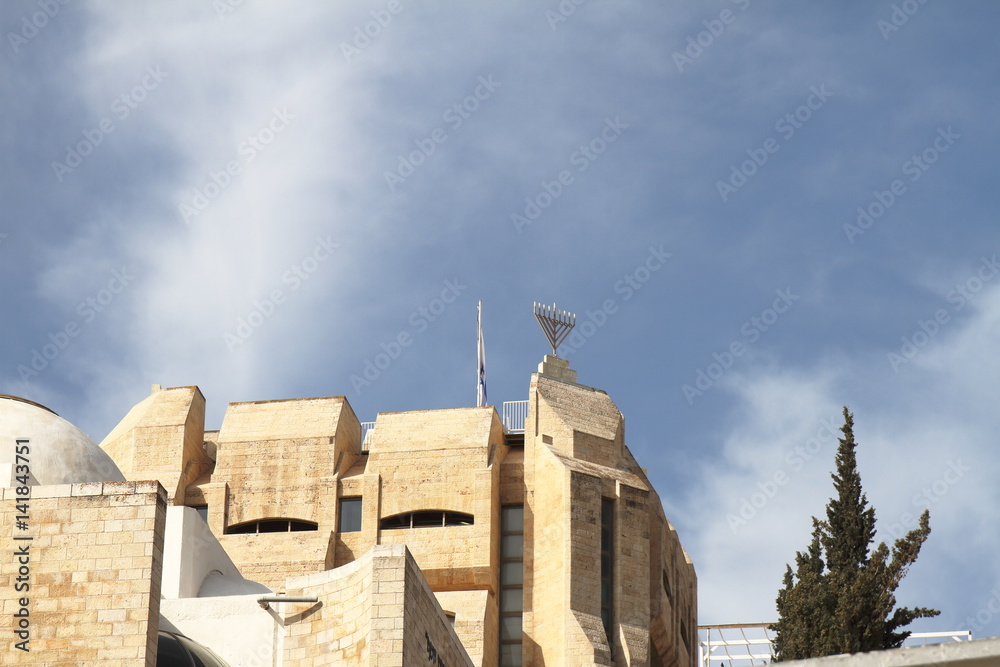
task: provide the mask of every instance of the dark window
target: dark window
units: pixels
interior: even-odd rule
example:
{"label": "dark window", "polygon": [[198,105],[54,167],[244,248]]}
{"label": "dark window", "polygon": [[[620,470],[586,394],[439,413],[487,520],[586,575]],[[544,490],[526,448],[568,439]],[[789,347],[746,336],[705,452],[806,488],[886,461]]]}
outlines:
{"label": "dark window", "polygon": [[403,513],[380,519],[380,529],[385,530],[426,527],[457,526],[475,525],[473,515],[457,512],[438,510],[422,510],[422,511]]}
{"label": "dark window", "polygon": [[192,664],[189,656],[184,648],[177,639],[175,635],[170,635],[160,632],[158,637],[157,658],[157,663],[158,667],[188,667]]}
{"label": "dark window", "polygon": [[191,654],[195,667],[214,667],[221,664],[221,659],[212,652],[206,647],[201,645],[187,637],[179,634],[177,638],[180,642]]}
{"label": "dark window", "polygon": [[613,584],[614,518],[614,501],[603,497],[601,507],[601,616],[609,643],[612,644]]}
{"label": "dark window", "polygon": [[339,508],[339,532],[357,532],[361,531],[362,525],[362,498],[358,497],[345,497],[340,499]]}
{"label": "dark window", "polygon": [[157,658],[156,667],[228,667],[227,663],[208,648],[182,635],[160,631],[158,635]]}
{"label": "dark window", "polygon": [[421,511],[412,513],[412,527],[432,527],[444,525],[444,513],[439,511]]}
{"label": "dark window", "polygon": [[284,532],[290,532],[289,521],[281,521],[269,520],[267,521],[262,521],[258,522],[258,532],[261,533]]}
{"label": "dark window", "polygon": [[457,512],[444,512],[444,525],[449,526],[470,525],[474,525],[474,517],[468,514]]}
{"label": "dark window", "polygon": [[258,522],[253,521],[226,527],[225,534],[256,534],[258,531]]}
{"label": "dark window", "polygon": [[230,526],[225,529],[225,534],[249,534],[304,531],[316,531],[318,527],[317,523],[308,521],[284,518],[278,519],[263,519]]}
{"label": "dark window", "polygon": [[668,598],[672,605],[673,599],[672,591],[666,568],[663,569],[662,575],[662,579],[663,587]]}
{"label": "dark window", "polygon": [[379,526],[384,530],[391,529],[398,529],[409,528],[411,515],[408,513],[393,516],[382,519]]}
{"label": "dark window", "polygon": [[500,653],[500,663],[501,667],[519,667],[523,664],[522,659],[522,644],[501,644]]}
{"label": "dark window", "polygon": [[523,570],[523,505],[503,506],[501,517],[501,548],[500,595],[500,667],[520,667],[522,663]]}

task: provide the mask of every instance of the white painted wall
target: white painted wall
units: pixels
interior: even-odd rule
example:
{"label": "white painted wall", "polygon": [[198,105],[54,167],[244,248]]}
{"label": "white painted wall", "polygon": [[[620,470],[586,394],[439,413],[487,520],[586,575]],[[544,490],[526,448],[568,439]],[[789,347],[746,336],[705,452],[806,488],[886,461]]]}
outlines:
{"label": "white painted wall", "polygon": [[233,667],[277,667],[281,664],[275,646],[276,631],[280,631],[276,620],[268,611],[260,607],[256,600],[263,594],[257,594],[206,598],[162,599],[160,606],[160,628],[180,633],[210,648]]}
{"label": "white painted wall", "polygon": [[161,587],[161,596],[166,599],[197,598],[208,573],[216,572],[237,582],[245,582],[246,588],[241,589],[239,585],[229,585],[222,589],[216,589],[216,593],[257,592],[259,596],[271,590],[263,586],[243,579],[238,569],[207,525],[194,508],[170,505],[167,509]]}

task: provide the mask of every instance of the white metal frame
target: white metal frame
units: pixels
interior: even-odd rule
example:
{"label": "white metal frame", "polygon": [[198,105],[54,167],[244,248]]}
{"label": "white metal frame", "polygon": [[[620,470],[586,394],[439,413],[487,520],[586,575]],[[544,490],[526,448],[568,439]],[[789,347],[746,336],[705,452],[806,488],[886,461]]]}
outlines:
{"label": "white metal frame", "polygon": [[[766,623],[750,623],[745,624],[699,625],[699,662],[702,667],[712,667],[713,664],[726,663],[726,667],[733,667],[737,665],[767,665],[773,658],[773,633],[767,628],[772,624]],[[971,631],[960,631],[912,633],[903,646],[926,644],[945,643],[949,641],[969,641],[973,638]]]}
{"label": "white metal frame", "polygon": [[502,420],[505,430],[510,433],[523,433],[525,429],[525,423],[528,411],[528,400],[523,400],[519,401],[511,401],[503,402],[502,407]]}
{"label": "white metal frame", "polygon": [[369,442],[372,431],[375,425],[374,421],[370,422],[361,422],[362,431],[361,438],[362,442],[361,447],[361,452],[368,452],[370,443]]}

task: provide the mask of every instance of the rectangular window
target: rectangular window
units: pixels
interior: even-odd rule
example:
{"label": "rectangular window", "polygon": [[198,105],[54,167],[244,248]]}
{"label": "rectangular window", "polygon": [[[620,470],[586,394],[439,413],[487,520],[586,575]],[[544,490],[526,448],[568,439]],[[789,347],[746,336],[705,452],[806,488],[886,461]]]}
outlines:
{"label": "rectangular window", "polygon": [[362,523],[362,498],[358,497],[345,497],[340,499],[339,504],[339,532],[343,533],[348,532],[357,532],[361,531]]}
{"label": "rectangular window", "polygon": [[208,505],[202,506],[195,506],[193,507],[197,512],[200,517],[208,524]]}
{"label": "rectangular window", "polygon": [[614,535],[614,500],[602,497],[601,512],[601,616],[610,646],[612,642],[613,584],[614,586],[613,569]]}
{"label": "rectangular window", "polygon": [[501,536],[500,605],[500,667],[521,667],[522,663],[523,570],[523,505],[503,506],[501,517]]}

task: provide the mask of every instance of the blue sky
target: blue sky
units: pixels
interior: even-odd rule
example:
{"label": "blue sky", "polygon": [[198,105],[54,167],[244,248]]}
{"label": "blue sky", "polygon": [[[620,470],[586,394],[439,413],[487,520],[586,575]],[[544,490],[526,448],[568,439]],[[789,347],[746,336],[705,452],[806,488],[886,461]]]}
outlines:
{"label": "blue sky", "polygon": [[[199,385],[208,400],[208,426],[217,428],[228,401],[345,394],[363,421],[385,411],[465,406],[475,402],[476,302],[483,300],[489,395],[493,403],[526,398],[529,378],[548,347],[530,312],[535,300],[578,313],[578,333],[564,349],[581,382],[607,390],[627,418],[627,442],[657,487],[699,574],[700,623],[771,621],[783,567],[808,541],[811,517],[824,511],[843,405],[854,411],[863,483],[878,513],[881,539],[891,540],[922,507],[930,507],[933,533],[898,594],[901,603],[938,607],[942,616],[915,624],[921,630],[973,629],[976,637],[1000,634],[998,536],[1000,276],[996,189],[1000,6],[992,2],[619,2],[465,3],[69,2],[3,2],[0,266],[2,296],[0,391],[40,400],[100,440],[153,385]],[[377,377],[364,369],[386,350]]]}

